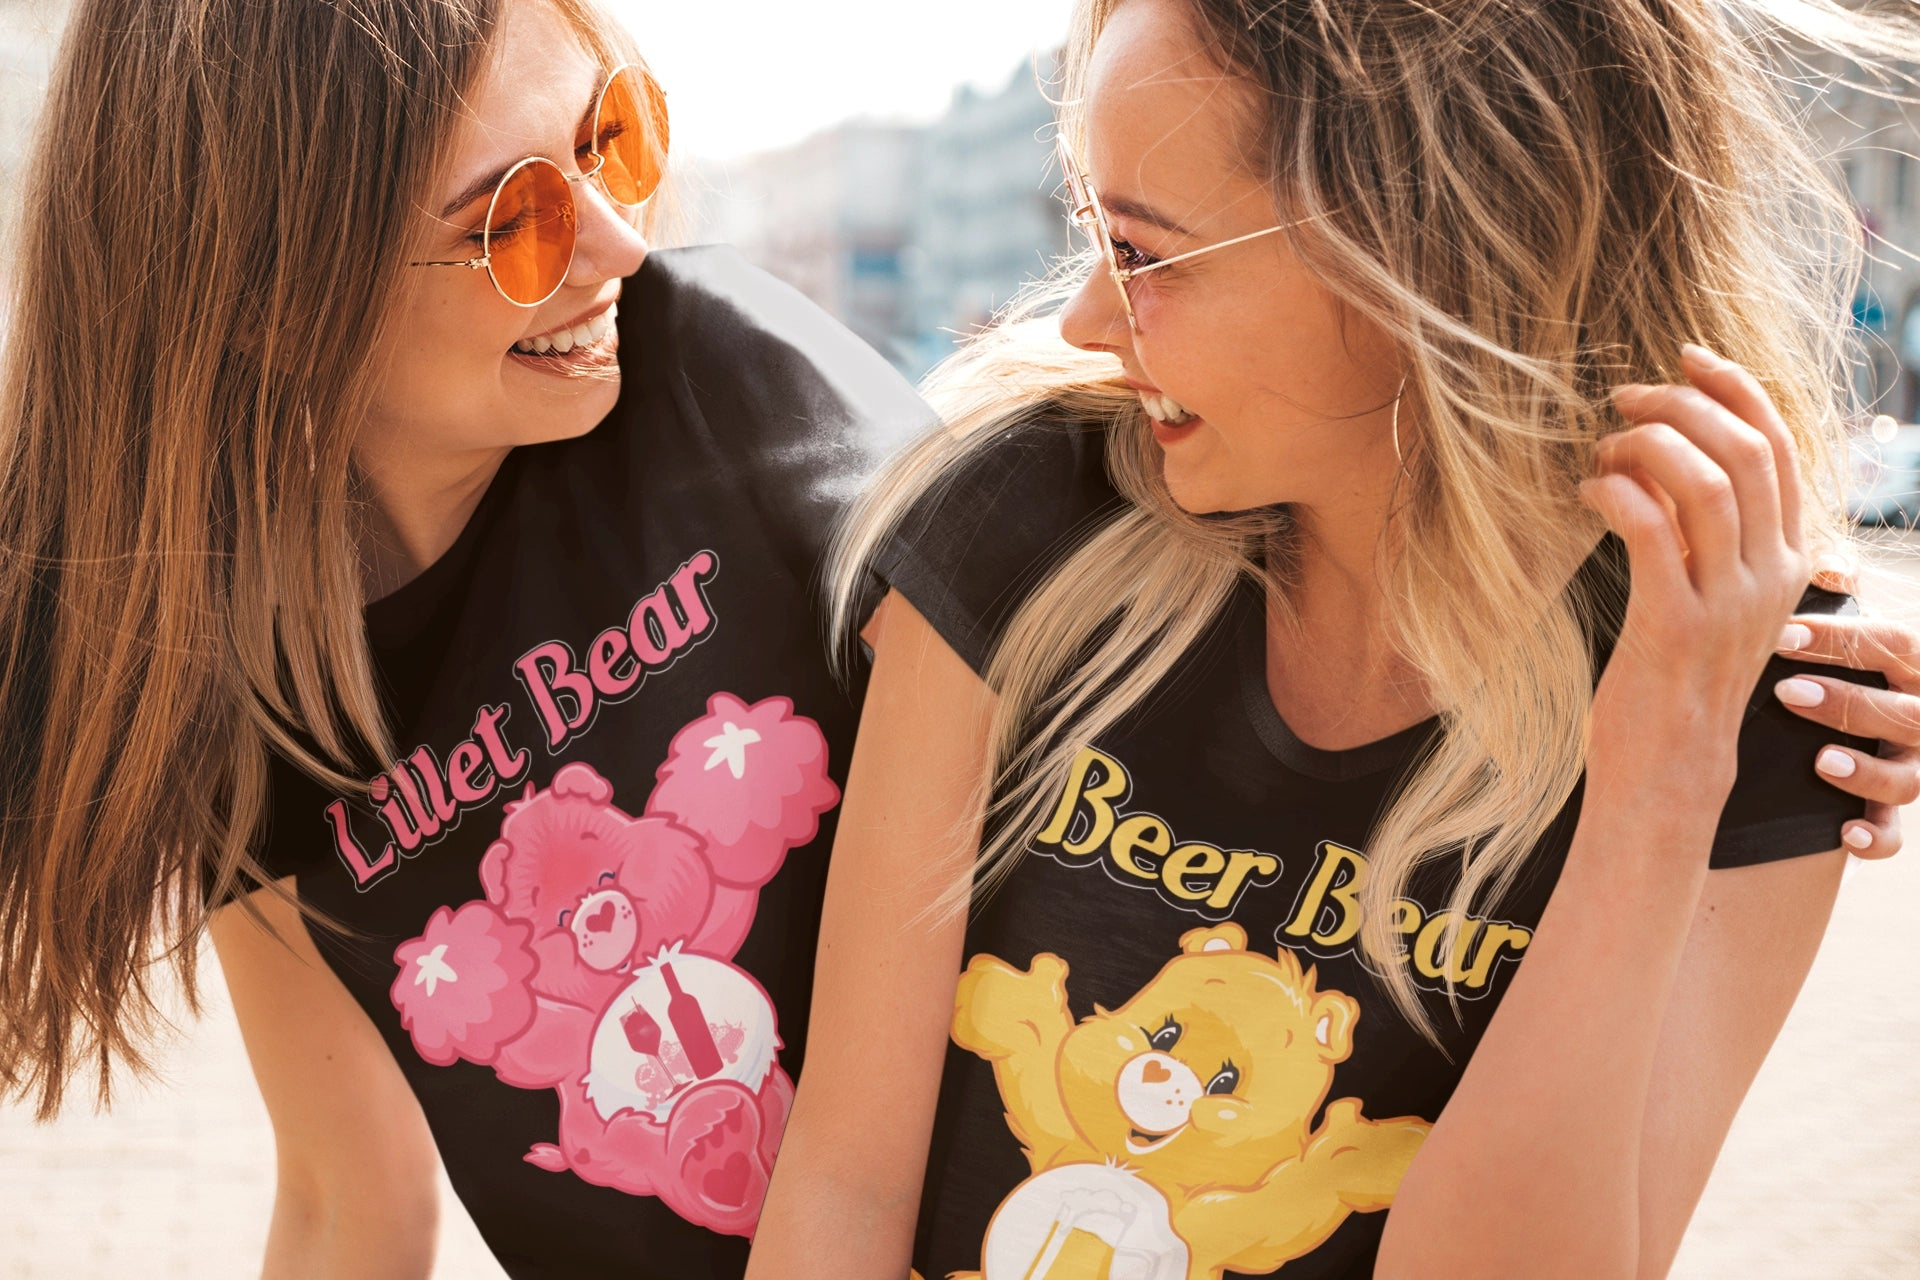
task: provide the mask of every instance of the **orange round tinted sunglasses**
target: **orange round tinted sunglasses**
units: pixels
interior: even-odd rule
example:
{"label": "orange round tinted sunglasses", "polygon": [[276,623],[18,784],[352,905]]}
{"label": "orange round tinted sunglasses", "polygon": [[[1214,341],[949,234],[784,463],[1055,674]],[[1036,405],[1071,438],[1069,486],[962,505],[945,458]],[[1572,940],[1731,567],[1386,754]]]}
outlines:
{"label": "orange round tinted sunglasses", "polygon": [[496,290],[508,301],[522,307],[538,306],[558,291],[571,268],[579,220],[571,184],[596,178],[610,201],[629,209],[643,205],[661,185],[669,140],[669,125],[664,93],[646,67],[631,62],[613,69],[595,102],[589,135],[575,155],[582,169],[573,177],[547,156],[528,156],[507,169],[496,184],[479,236],[480,256],[458,260],[413,262],[409,266],[485,268]]}

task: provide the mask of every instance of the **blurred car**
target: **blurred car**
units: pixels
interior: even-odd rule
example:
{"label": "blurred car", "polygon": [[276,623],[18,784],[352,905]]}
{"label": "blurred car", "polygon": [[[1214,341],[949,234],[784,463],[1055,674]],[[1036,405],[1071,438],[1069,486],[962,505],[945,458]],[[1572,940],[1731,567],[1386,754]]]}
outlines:
{"label": "blurred car", "polygon": [[1848,502],[1850,516],[1861,524],[1911,527],[1920,522],[1920,424],[1899,425],[1892,439],[1883,443],[1864,433],[1852,441],[1851,475]]}

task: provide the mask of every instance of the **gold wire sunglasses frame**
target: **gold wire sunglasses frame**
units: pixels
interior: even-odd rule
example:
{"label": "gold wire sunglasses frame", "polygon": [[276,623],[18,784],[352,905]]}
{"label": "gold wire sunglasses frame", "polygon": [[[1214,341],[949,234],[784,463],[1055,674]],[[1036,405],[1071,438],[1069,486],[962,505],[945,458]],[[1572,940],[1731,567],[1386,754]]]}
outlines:
{"label": "gold wire sunglasses frame", "polygon": [[1284,223],[1160,259],[1144,266],[1127,267],[1120,264],[1106,213],[1090,180],[1076,159],[1064,136],[1056,136],[1056,156],[1066,182],[1069,221],[1086,232],[1104,259],[1121,297],[1130,327],[1137,334],[1141,327],[1130,297],[1129,283],[1138,276],[1218,250],[1268,236],[1300,224],[1296,222]]}
{"label": "gold wire sunglasses frame", "polygon": [[[626,210],[642,207],[658,188],[658,171],[618,192],[607,178],[607,157],[600,144],[608,98],[617,85],[624,85],[620,100],[645,117],[645,123],[657,130],[663,157],[669,137],[664,92],[644,64],[622,63],[610,72],[595,99],[588,141],[591,165],[571,177],[556,162],[544,156],[528,156],[511,166],[495,185],[482,228],[482,252],[473,258],[409,262],[413,267],[461,267],[473,270],[485,269],[497,293],[509,303],[524,308],[537,307],[552,297],[564,283],[574,254],[577,213],[570,185],[596,178],[610,201]],[[516,230],[515,235],[535,237],[528,264],[536,269],[543,263],[558,263],[553,282],[539,297],[530,300],[514,297],[500,277],[492,241],[499,205],[516,180],[531,181],[533,190],[526,201],[536,209],[551,206],[553,214]],[[539,242],[556,234],[565,243],[548,246]]]}

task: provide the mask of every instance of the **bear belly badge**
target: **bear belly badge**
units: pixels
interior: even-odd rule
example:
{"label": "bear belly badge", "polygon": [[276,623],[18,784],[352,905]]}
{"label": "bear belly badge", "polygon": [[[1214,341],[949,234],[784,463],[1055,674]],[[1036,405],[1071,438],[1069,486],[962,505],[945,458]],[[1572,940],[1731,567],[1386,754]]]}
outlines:
{"label": "bear belly badge", "polygon": [[975,955],[961,979],[951,1031],[956,1045],[991,1063],[1009,1124],[1033,1171],[1000,1202],[982,1245],[981,1275],[987,1280],[1216,1280],[1226,1271],[1266,1275],[1321,1246],[1350,1214],[1386,1208],[1431,1127],[1423,1117],[1367,1119],[1355,1097],[1328,1101],[1337,1064],[1349,1057],[1360,1006],[1341,991],[1321,990],[1291,951],[1252,952],[1243,928],[1232,923],[1186,932],[1176,955],[1119,1010],[1102,1009],[1076,1024],[1068,1008],[1066,961],[1043,952],[1023,971],[989,955]]}
{"label": "bear belly badge", "polygon": [[506,806],[501,831],[480,863],[481,898],[433,912],[421,935],[398,946],[391,998],[421,1058],[440,1066],[463,1060],[490,1067],[509,1086],[558,1093],[558,1133],[523,1157],[536,1166],[636,1195],[656,1196],[682,1218],[720,1233],[751,1236],[794,1091],[780,1064],[776,1009],[759,982],[732,962],[754,919],[759,893],[792,848],[808,843],[840,795],[827,773],[827,744],[815,721],[794,714],[788,698],[750,704],[718,692],[703,715],[677,732],[640,817],[617,806],[611,784],[584,762],[564,765],[544,792],[530,788]]}

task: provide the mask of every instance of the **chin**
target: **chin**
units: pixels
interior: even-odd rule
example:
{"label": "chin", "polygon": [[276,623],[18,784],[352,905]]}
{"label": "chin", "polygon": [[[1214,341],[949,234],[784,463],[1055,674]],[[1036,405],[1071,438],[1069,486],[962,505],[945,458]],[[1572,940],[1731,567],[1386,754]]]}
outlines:
{"label": "chin", "polygon": [[[518,445],[546,443],[582,437],[594,430],[610,413],[619,397],[620,382],[617,370],[610,375],[592,380],[582,379],[571,382],[556,381],[556,385],[526,404],[523,412],[517,413],[512,443]],[[529,397],[515,397],[527,402]]]}
{"label": "chin", "polygon": [[1170,496],[1177,507],[1192,515],[1208,515],[1247,509],[1247,505],[1235,503],[1233,491],[1235,486],[1231,478],[1217,474],[1214,468],[1184,463],[1168,456],[1163,465],[1163,474]]}

